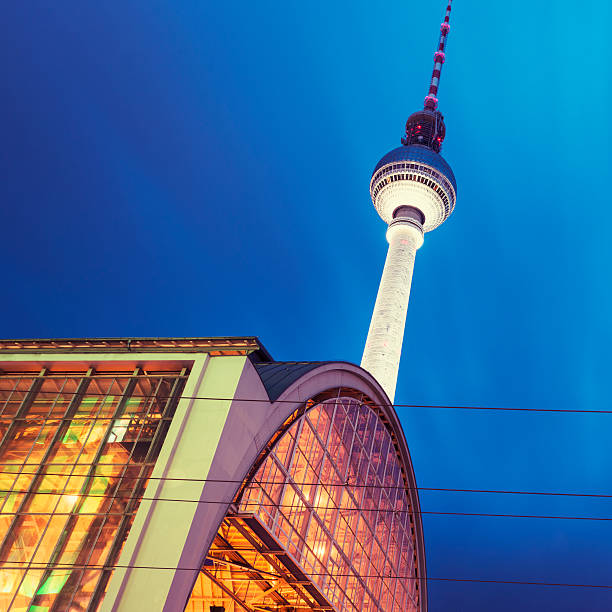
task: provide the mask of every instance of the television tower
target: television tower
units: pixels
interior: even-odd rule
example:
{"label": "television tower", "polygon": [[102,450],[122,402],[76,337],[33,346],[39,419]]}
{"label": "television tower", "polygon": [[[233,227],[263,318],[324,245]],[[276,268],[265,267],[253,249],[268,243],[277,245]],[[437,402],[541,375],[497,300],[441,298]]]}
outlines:
{"label": "television tower", "polygon": [[445,18],[441,25],[439,44],[434,56],[434,66],[429,91],[424,102],[424,109],[416,112],[407,119],[402,145],[386,154],[375,167],[370,184],[370,194],[376,210],[388,226],[386,234],[389,247],[371,321],[361,365],[375,377],[384,389],[392,402],[394,398],[416,251],[423,244],[425,232],[431,231],[443,223],[453,211],[456,200],[457,185],[451,168],[439,153],[445,136],[445,126],[442,114],[437,110],[438,102],[437,95],[442,67],[445,60],[445,48],[450,26],[450,17],[452,0],[448,0]]}

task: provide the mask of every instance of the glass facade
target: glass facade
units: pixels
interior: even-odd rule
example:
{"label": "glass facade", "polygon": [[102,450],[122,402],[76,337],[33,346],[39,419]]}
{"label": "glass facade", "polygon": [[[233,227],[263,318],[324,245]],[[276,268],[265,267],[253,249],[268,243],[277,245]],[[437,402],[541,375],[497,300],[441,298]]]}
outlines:
{"label": "glass facade", "polygon": [[97,610],[130,527],[167,431],[187,374],[179,365],[164,372],[137,370],[98,373],[91,368],[78,372],[60,373],[54,366],[37,374],[0,374],[0,609],[4,612],[57,612]]}
{"label": "glass facade", "polygon": [[186,608],[187,612],[208,612],[209,606],[222,605],[230,612],[241,610],[282,610],[391,611],[416,612],[419,608],[413,518],[401,461],[390,431],[378,414],[366,404],[350,397],[322,401],[309,409],[280,436],[238,498],[236,508],[228,514],[207,557],[205,565]]}

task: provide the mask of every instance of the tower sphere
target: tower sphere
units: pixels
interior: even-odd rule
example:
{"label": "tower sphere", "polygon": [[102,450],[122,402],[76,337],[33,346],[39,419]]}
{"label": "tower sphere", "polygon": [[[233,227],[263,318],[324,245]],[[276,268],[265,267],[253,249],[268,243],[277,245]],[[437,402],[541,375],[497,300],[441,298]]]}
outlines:
{"label": "tower sphere", "polygon": [[424,217],[423,231],[428,232],[442,224],[453,211],[456,200],[457,186],[453,171],[441,155],[424,145],[410,144],[396,148],[385,155],[375,167],[370,184],[370,194],[375,207],[383,220],[388,224],[394,220],[394,214],[399,208],[406,206],[418,209]]}

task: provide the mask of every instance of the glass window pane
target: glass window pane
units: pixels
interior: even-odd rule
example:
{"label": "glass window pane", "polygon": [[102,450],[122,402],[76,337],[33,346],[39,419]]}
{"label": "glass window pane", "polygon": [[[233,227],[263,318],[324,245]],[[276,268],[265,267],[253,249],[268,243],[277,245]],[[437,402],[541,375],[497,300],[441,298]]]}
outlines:
{"label": "glass window pane", "polygon": [[[398,453],[390,433],[374,410],[352,398],[340,398],[318,403],[293,424],[277,443],[242,494],[240,510],[253,512],[261,518],[263,524],[271,526],[280,544],[286,548],[332,604],[341,609],[383,611],[397,609],[413,612],[418,609],[417,601],[405,599],[402,590],[395,585],[416,580],[399,580],[398,576],[416,575],[414,566],[410,564],[414,546],[409,517],[405,511],[409,506]],[[281,473],[276,466],[278,456],[288,468],[288,473]],[[265,494],[259,497],[255,492],[263,489]]]}
{"label": "glass window pane", "polygon": [[[111,571],[90,570],[87,565],[111,565],[117,561],[167,428],[159,426],[163,418],[171,419],[175,399],[185,381],[182,366],[168,376],[151,376],[141,371],[116,375],[96,375],[90,370],[79,375],[46,374],[42,376],[0,375],[0,490],[0,609],[7,612],[26,610],[74,610],[95,609],[103,596]],[[75,565],[75,570],[66,570],[66,564]]]}

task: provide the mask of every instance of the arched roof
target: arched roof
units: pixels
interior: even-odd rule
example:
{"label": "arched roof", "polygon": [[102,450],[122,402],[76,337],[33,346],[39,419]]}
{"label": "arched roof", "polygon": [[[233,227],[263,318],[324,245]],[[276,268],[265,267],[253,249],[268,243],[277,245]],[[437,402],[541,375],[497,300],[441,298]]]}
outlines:
{"label": "arched roof", "polygon": [[[237,484],[222,485],[227,491],[221,491],[221,485],[212,482],[206,485],[211,499],[234,499],[256,472],[279,437],[305,410],[328,392],[339,389],[359,397],[377,413],[391,435],[403,472],[412,511],[418,576],[424,579],[419,581],[420,612],[427,612],[427,590],[424,542],[420,508],[413,467],[403,431],[397,415],[383,390],[370,374],[356,365],[344,362],[255,362],[246,367],[236,393],[232,408],[234,416],[230,413],[219,446],[221,450],[217,471],[213,463],[211,478],[226,478]],[[204,504],[201,511],[209,515],[197,529],[201,532],[203,523],[212,532],[205,538],[200,537],[206,553],[230,506],[212,509]],[[270,401],[269,409],[253,410],[253,403],[241,403],[240,398],[253,398],[257,383]],[[243,443],[238,434],[244,434]]]}
{"label": "arched roof", "polygon": [[[421,590],[420,599],[420,612],[427,612],[427,581],[425,549],[421,510],[416,479],[408,446],[399,418],[384,390],[369,372],[353,364],[346,362],[274,362],[278,365],[285,364],[288,373],[301,364],[305,369],[306,363],[311,365],[301,376],[286,386],[285,390],[279,394],[275,401],[281,402],[290,397],[298,390],[302,396],[306,390],[323,383],[330,373],[339,369],[345,370],[347,375],[343,376],[342,387],[351,388],[359,380],[358,390],[368,396],[391,432],[404,469],[407,482],[408,493],[414,513],[415,536],[419,567],[418,572],[423,579],[419,581]],[[317,393],[312,393],[311,397],[316,397]],[[327,388],[335,388],[334,384]]]}

